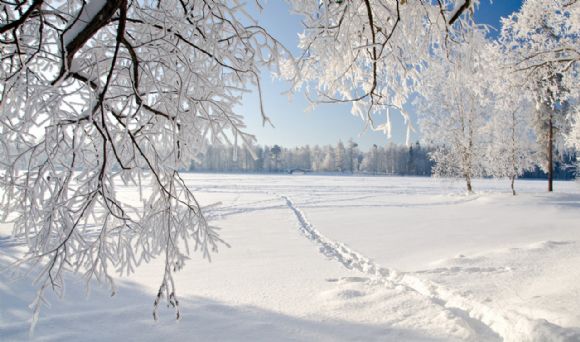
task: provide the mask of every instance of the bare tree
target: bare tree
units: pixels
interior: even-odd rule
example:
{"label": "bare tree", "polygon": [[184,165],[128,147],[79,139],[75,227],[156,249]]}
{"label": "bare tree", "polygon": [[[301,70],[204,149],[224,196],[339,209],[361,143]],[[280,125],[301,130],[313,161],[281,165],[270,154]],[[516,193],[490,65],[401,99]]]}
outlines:
{"label": "bare tree", "polygon": [[[58,1],[29,0],[25,1],[3,1],[0,5],[0,124],[1,212],[4,220],[13,222],[15,235],[25,240],[29,251],[21,262],[39,266],[39,293],[34,305],[37,320],[44,290],[49,288],[62,293],[65,270],[82,272],[88,284],[92,278],[105,282],[115,291],[111,268],[122,274],[131,272],[138,265],[158,256],[166,259],[153,315],[164,297],[174,308],[179,319],[179,307],[172,274],[183,266],[191,249],[200,250],[205,258],[223,241],[203,216],[200,205],[177,170],[186,167],[207,141],[239,141],[249,146],[254,138],[245,132],[241,117],[231,110],[240,102],[242,93],[260,85],[257,74],[262,66],[273,66],[280,57],[281,46],[250,17],[237,1],[201,0],[137,1],[74,0]],[[142,185],[142,179],[150,181],[151,189],[141,208],[121,199],[116,189],[120,183]]]}

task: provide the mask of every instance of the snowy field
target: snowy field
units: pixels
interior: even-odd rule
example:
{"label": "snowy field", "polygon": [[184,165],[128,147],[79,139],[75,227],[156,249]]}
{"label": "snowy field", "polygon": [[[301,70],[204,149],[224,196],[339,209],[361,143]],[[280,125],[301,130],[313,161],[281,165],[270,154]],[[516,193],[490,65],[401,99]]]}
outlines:
{"label": "snowy field", "polygon": [[[545,193],[546,183],[539,181],[518,181],[519,196],[511,196],[507,182],[481,180],[474,183],[476,195],[465,195],[462,182],[422,178],[232,175],[186,174],[186,179],[203,204],[223,203],[206,213],[232,248],[223,247],[210,263],[195,255],[176,277],[178,294],[181,298],[182,319],[177,322],[172,309],[162,309],[159,323],[152,320],[152,305],[162,275],[163,263],[155,261],[138,269],[131,277],[120,280],[118,294],[112,298],[106,289],[94,286],[87,298],[81,280],[71,276],[63,300],[49,296],[51,307],[44,309],[32,340],[47,341],[282,341],[580,341],[580,184],[572,182],[556,182],[554,194]],[[12,280],[5,271],[0,276],[0,341],[27,340],[31,313],[27,307],[33,299],[35,288],[28,279]],[[9,238],[10,226],[0,226],[0,267],[7,265],[19,252],[18,241]],[[126,197],[138,201],[137,189],[124,187]]]}

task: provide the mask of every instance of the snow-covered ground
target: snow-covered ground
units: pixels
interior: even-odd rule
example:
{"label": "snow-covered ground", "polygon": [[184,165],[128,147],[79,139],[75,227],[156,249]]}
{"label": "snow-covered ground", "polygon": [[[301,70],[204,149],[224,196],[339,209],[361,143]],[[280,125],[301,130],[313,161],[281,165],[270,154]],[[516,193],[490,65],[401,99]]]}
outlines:
{"label": "snow-covered ground", "polygon": [[[546,183],[538,181],[518,181],[519,196],[511,196],[507,182],[480,180],[475,182],[476,195],[465,195],[462,182],[421,178],[238,175],[213,175],[187,174],[186,178],[203,203],[223,202],[206,214],[221,228],[221,235],[232,247],[222,248],[209,264],[195,255],[176,277],[178,294],[181,298],[182,319],[176,322],[171,309],[162,310],[159,323],[152,320],[152,305],[162,274],[162,262],[153,262],[138,269],[136,274],[122,280],[118,295],[111,297],[105,289],[94,287],[87,298],[81,280],[70,277],[64,299],[49,298],[52,307],[44,309],[32,340],[87,340],[183,341],[241,340],[250,341],[333,341],[348,340],[371,341],[580,341],[580,185],[573,182],[556,182],[554,194],[545,193]],[[27,307],[36,292],[29,279],[11,279],[6,272],[0,275],[0,341],[27,340],[31,312]],[[18,246],[9,236],[10,226],[0,226],[0,262],[5,266],[18,254]],[[122,188],[128,198],[138,198],[136,188]]]}

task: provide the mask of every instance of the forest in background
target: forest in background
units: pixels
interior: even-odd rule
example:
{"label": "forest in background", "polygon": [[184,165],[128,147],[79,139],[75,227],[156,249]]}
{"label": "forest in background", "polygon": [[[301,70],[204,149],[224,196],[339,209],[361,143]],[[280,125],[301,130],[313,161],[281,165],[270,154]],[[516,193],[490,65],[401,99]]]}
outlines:
{"label": "forest in background", "polygon": [[[297,172],[381,175],[416,176],[432,176],[435,163],[430,156],[437,148],[417,142],[408,146],[391,142],[383,146],[374,145],[367,150],[362,150],[355,141],[349,140],[346,144],[340,141],[336,145],[312,146],[308,145],[291,148],[278,146],[259,145],[251,146],[251,150],[230,145],[218,144],[208,145],[204,153],[199,153],[188,169],[191,172],[257,173],[288,173]],[[560,155],[555,164],[555,170],[554,174],[556,179],[567,180],[574,179],[576,167],[576,157],[574,152],[564,150]],[[525,172],[520,178],[535,179],[545,179],[548,175],[537,166],[531,170]]]}

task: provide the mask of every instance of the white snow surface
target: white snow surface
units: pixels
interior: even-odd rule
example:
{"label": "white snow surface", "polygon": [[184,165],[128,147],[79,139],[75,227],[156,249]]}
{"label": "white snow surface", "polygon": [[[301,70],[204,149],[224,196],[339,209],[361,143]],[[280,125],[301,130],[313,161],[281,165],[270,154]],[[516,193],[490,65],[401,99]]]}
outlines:
{"label": "white snow surface", "polygon": [[[185,174],[186,179],[203,204],[223,202],[206,213],[232,248],[223,247],[210,263],[195,255],[176,276],[182,319],[175,322],[173,309],[161,310],[161,321],[153,322],[152,305],[163,271],[162,259],[145,265],[129,278],[120,278],[117,295],[111,297],[107,289],[94,284],[88,296],[81,280],[71,274],[64,299],[49,297],[50,307],[44,308],[34,334],[28,335],[31,313],[27,306],[33,299],[36,289],[27,275],[14,278],[6,266],[22,252],[18,240],[10,238],[10,225],[0,225],[0,312],[0,341],[85,341],[133,340],[146,341],[431,341],[580,341],[580,184],[573,182],[556,182],[555,193],[547,194],[543,181],[518,181],[519,195],[512,197],[507,181],[479,180],[474,183],[476,195],[465,195],[462,183],[428,178]],[[118,187],[130,199],[138,203],[138,190],[133,187]]]}

